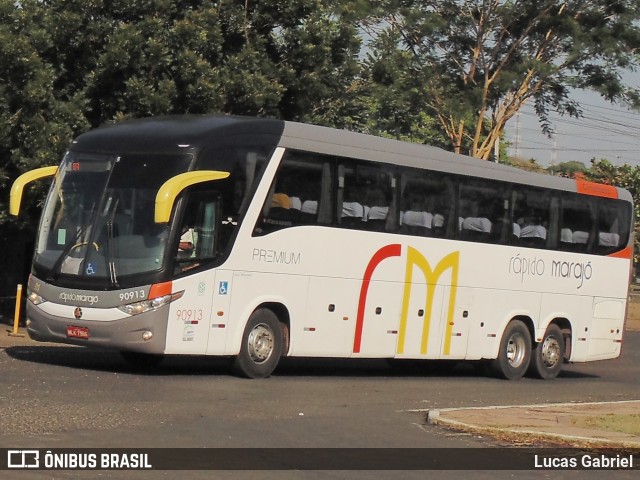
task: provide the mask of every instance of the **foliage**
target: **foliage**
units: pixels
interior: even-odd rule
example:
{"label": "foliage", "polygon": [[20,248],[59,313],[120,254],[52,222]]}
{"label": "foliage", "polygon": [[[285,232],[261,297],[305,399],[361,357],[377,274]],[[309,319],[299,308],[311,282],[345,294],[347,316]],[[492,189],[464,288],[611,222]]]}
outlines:
{"label": "foliage", "polygon": [[356,127],[365,133],[438,146],[447,147],[447,138],[438,130],[436,119],[425,110],[422,99],[423,91],[423,81],[413,72],[411,56],[407,52],[393,48],[385,48],[390,53],[374,61],[371,50],[365,57],[365,64],[369,66],[363,72],[362,86],[359,91],[360,109],[367,114],[362,116],[362,123]]}
{"label": "foliage", "polygon": [[82,112],[86,105],[83,97],[62,91],[58,88],[56,67],[42,58],[41,52],[52,48],[51,36],[38,14],[41,8],[38,1],[20,1],[20,7],[10,0],[0,0],[0,11],[4,20],[0,24],[0,94],[3,100],[0,104],[0,178],[0,223],[6,220],[6,208],[2,208],[8,195],[8,183],[23,171],[48,164],[59,157],[74,134],[88,126]]}
{"label": "foliage", "polygon": [[571,98],[571,89],[593,89],[610,101],[621,100],[637,104],[638,92],[625,86],[619,72],[637,66],[640,31],[637,27],[640,6],[636,0],[596,1],[584,0],[385,0],[374,5],[365,27],[372,40],[366,61],[371,80],[393,92],[415,92],[396,110],[423,111],[435,118],[451,149],[487,160],[507,121],[528,101],[533,102],[544,132],[552,132],[548,116],[551,109],[574,116],[580,116],[580,105]]}
{"label": "foliage", "polygon": [[[359,69],[358,56],[361,41],[356,26],[354,10],[336,0],[270,0],[235,2],[204,0],[47,0],[0,0],[0,92],[4,100],[0,105],[0,225],[5,221],[9,182],[25,171],[39,166],[57,163],[72,138],[92,127],[130,117],[187,113],[222,113],[267,116],[341,126],[353,115],[352,94]],[[42,198],[42,187],[35,187],[41,193],[27,198]]]}
{"label": "foliage", "polygon": [[[631,0],[595,2],[584,0],[551,1],[387,0],[376,2],[333,0],[269,0],[236,2],[207,0],[20,0],[0,0],[0,93],[0,226],[7,222],[6,205],[10,183],[20,173],[39,166],[57,163],[72,138],[94,126],[126,118],[162,114],[215,112],[268,116],[322,124],[467,151],[487,159],[507,120],[527,100],[534,101],[545,130],[549,108],[578,116],[580,107],[570,98],[570,88],[595,88],[608,99],[634,100],[634,92],[624,86],[617,72],[635,65],[639,38],[635,25],[640,7]],[[23,218],[32,226],[37,213],[37,202],[31,201]],[[27,195],[27,199],[41,199],[45,187],[36,185]],[[360,57],[362,36],[369,42],[369,47]]]}
{"label": "foliage", "polygon": [[549,166],[547,169],[548,172],[554,175],[558,175],[571,178],[575,177],[577,173],[585,173],[587,170],[587,166],[583,163],[579,161],[569,161]]}
{"label": "foliage", "polygon": [[537,173],[545,173],[545,168],[537,163],[535,159],[533,158],[526,159],[517,157],[507,157],[503,163],[520,169]]}

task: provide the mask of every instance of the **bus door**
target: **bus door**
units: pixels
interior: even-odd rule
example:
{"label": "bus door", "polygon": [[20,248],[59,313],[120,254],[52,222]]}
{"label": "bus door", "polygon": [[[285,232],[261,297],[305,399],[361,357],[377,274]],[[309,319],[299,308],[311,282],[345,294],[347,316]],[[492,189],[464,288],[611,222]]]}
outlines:
{"label": "bus door", "polygon": [[173,282],[173,292],[184,291],[182,297],[171,304],[167,341],[167,353],[203,354],[207,352],[210,332],[212,323],[216,324],[216,313],[212,311],[212,302],[221,289],[213,270],[201,270],[201,268],[217,256],[219,233],[220,201],[217,193],[207,190],[191,192],[179,232],[180,236],[174,261],[174,273],[177,277]]}
{"label": "bus door", "polygon": [[226,270],[217,270],[215,276],[215,280],[211,286],[213,292],[208,295],[213,297],[209,319],[209,333],[206,354],[211,355],[221,355],[225,353],[225,349],[230,316],[230,304],[232,285],[233,272]]}

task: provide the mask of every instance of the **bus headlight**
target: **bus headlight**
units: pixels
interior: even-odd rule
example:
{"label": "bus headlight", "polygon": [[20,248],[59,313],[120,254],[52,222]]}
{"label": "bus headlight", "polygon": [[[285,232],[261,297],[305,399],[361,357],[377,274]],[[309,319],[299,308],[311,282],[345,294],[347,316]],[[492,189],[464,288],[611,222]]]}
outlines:
{"label": "bus headlight", "polygon": [[182,297],[185,291],[181,291],[179,292],[170,294],[155,298],[125,305],[118,307],[118,309],[129,315],[136,315],[156,310]]}
{"label": "bus headlight", "polygon": [[45,299],[36,293],[28,290],[27,293],[27,297],[32,304],[37,305],[38,305],[46,301]]}

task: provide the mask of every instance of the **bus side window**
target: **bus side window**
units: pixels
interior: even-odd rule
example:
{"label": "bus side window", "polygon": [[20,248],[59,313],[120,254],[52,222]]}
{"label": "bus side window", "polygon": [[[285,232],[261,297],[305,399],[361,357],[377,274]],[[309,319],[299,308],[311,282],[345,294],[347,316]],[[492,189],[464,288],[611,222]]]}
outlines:
{"label": "bus side window", "polygon": [[262,235],[286,228],[303,225],[324,224],[331,222],[331,165],[329,159],[322,156],[288,151],[279,167],[262,209],[261,215],[254,230],[254,235]]}
{"label": "bus side window", "polygon": [[597,216],[597,240],[595,248],[595,252],[602,255],[610,254],[622,249],[627,245],[629,234],[629,222],[624,220],[630,216],[630,205],[626,202],[610,199],[600,199],[598,203]]}
{"label": "bus side window", "polygon": [[217,193],[203,191],[199,192],[190,192],[188,204],[186,206],[182,224],[178,233],[179,237],[175,257],[175,266],[174,273],[180,273],[197,267],[216,258],[220,252],[219,235],[220,198]]}
{"label": "bus side window", "polygon": [[514,186],[513,203],[512,235],[514,244],[527,247],[540,248],[544,248],[548,245],[553,243],[549,233],[551,229],[550,219],[551,197],[546,191],[524,187],[518,185]]}
{"label": "bus side window", "polygon": [[448,236],[447,227],[449,219],[453,217],[453,213],[455,208],[454,195],[455,188],[449,176],[434,172],[410,169],[402,170],[399,188],[399,224],[398,231],[402,233],[421,236],[430,236],[442,238]]}
{"label": "bus side window", "polygon": [[342,199],[339,206],[340,214],[338,221],[341,226],[353,229],[365,229],[364,223],[366,219],[365,214],[365,199],[366,189],[365,185],[360,183],[356,171],[356,164],[350,164],[341,169],[341,173],[339,186],[342,194]]}
{"label": "bus side window", "polygon": [[350,159],[345,159],[340,161],[338,169],[338,186],[336,210],[338,214],[338,225],[347,228],[381,232],[391,232],[397,229],[397,215],[395,186],[396,182],[393,170],[385,168],[375,163]]}
{"label": "bus side window", "polygon": [[508,218],[509,204],[507,188],[503,185],[492,182],[480,182],[462,178],[460,183],[459,204],[458,233],[460,239],[464,240],[489,243],[503,243],[507,241],[505,223]]}
{"label": "bus side window", "polygon": [[397,226],[396,218],[395,179],[392,172],[381,169],[377,174],[370,182],[366,189],[364,197],[365,220],[366,224],[364,228],[370,231],[386,232],[392,232],[396,230]]}
{"label": "bus side window", "polygon": [[591,251],[594,245],[595,229],[595,214],[592,203],[591,198],[583,195],[567,193],[563,196],[561,206],[561,212],[560,247],[562,250],[585,253]]}

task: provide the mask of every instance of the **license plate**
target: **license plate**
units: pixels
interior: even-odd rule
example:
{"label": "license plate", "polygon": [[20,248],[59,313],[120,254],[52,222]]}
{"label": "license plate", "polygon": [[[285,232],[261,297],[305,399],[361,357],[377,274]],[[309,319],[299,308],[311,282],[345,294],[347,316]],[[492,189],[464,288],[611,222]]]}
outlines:
{"label": "license plate", "polygon": [[88,339],[90,338],[90,333],[88,328],[68,325],[67,328],[67,337],[73,338]]}

